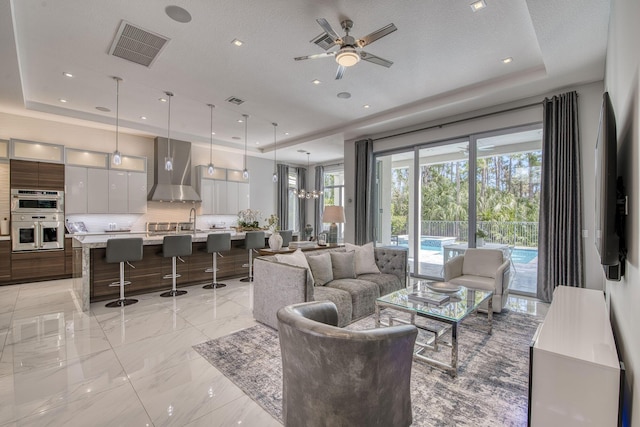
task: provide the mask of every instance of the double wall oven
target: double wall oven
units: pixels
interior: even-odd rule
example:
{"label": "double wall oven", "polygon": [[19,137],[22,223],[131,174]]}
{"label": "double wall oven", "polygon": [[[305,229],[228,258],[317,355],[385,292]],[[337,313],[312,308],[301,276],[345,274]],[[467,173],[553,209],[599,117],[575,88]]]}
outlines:
{"label": "double wall oven", "polygon": [[53,250],[64,250],[64,191],[45,190],[11,189],[11,219],[12,248],[13,252]]}

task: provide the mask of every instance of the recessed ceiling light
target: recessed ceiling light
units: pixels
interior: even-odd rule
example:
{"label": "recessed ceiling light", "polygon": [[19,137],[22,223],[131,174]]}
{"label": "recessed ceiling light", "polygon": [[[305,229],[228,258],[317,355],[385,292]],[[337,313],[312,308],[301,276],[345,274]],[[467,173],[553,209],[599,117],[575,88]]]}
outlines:
{"label": "recessed ceiling light", "polygon": [[239,47],[243,45],[243,42],[241,40],[237,39],[233,39],[232,41],[232,45],[233,43],[234,45]]}
{"label": "recessed ceiling light", "polygon": [[363,108],[367,109],[370,108],[370,105],[366,104],[362,106],[364,107]]}
{"label": "recessed ceiling light", "polygon": [[317,79],[316,79],[312,81],[313,84],[318,85],[322,82],[321,81]]}
{"label": "recessed ceiling light", "polygon": [[212,136],[213,135],[217,134],[215,132],[211,132]]}
{"label": "recessed ceiling light", "polygon": [[67,100],[62,98],[58,100],[60,101],[59,102],[63,103],[67,103],[69,101]]}
{"label": "recessed ceiling light", "polygon": [[352,95],[348,92],[341,92],[337,94],[337,97],[343,99],[349,99],[351,96]]}
{"label": "recessed ceiling light", "polygon": [[147,120],[147,117],[145,116],[141,116],[140,119],[143,120]]}
{"label": "recessed ceiling light", "polygon": [[178,6],[170,5],[165,8],[165,12],[169,17],[175,21],[182,23],[187,23],[191,21],[192,17],[188,11]]}
{"label": "recessed ceiling light", "polygon": [[242,119],[238,119],[237,122],[239,123],[243,123],[243,120]]}
{"label": "recessed ceiling light", "polygon": [[285,135],[289,135],[289,132],[285,132]]}
{"label": "recessed ceiling light", "polygon": [[162,98],[157,99],[161,102],[167,102],[167,99],[163,98]]}
{"label": "recessed ceiling light", "polygon": [[479,0],[477,1],[472,3],[470,6],[474,12],[475,12],[484,8],[487,6],[485,0]]}
{"label": "recessed ceiling light", "polygon": [[260,142],[258,141],[255,142],[256,145],[260,145]]}
{"label": "recessed ceiling light", "polygon": [[501,60],[504,64],[508,64],[512,62],[513,60],[513,58],[512,57],[508,57]]}
{"label": "recessed ceiling light", "polygon": [[73,74],[69,72],[64,72],[62,73],[65,77],[72,78],[73,76]]}
{"label": "recessed ceiling light", "polygon": [[101,106],[96,106],[98,107],[94,107],[98,110],[104,112],[110,112],[111,110],[109,108]]}

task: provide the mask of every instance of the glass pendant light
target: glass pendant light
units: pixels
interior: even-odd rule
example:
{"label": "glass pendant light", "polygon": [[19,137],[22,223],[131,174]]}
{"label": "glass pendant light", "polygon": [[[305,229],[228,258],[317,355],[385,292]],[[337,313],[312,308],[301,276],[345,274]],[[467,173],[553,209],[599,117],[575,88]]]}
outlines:
{"label": "glass pendant light", "polygon": [[173,159],[171,156],[170,141],[171,143],[170,136],[171,110],[171,98],[175,95],[171,92],[167,91],[165,93],[168,98],[168,110],[167,145],[167,155],[165,158],[165,171],[173,171]]}
{"label": "glass pendant light", "polygon": [[211,119],[210,124],[210,161],[207,167],[207,172],[211,177],[214,173],[214,165],[212,161],[212,152],[213,130],[213,110],[216,106],[212,104],[207,104],[210,108]]}
{"label": "glass pendant light", "polygon": [[248,117],[250,117],[246,114],[243,114],[245,125],[245,146],[244,163],[244,167],[243,171],[242,176],[244,180],[248,180],[249,178],[249,172],[247,168],[247,135]]}
{"label": "glass pendant light", "polygon": [[115,166],[121,165],[122,161],[122,156],[119,150],[119,83],[123,80],[119,77],[114,76],[113,78],[116,83],[116,149],[112,155],[112,161]]}
{"label": "glass pendant light", "polygon": [[[300,189],[297,193],[297,197],[300,199],[306,199],[308,200],[312,198],[314,199],[318,199],[323,193],[323,191],[317,190],[315,189],[311,191],[307,191],[304,189]],[[307,174],[309,173],[310,167],[310,159],[309,161],[310,152],[306,152],[307,156],[308,156],[307,167]]]}
{"label": "glass pendant light", "polygon": [[272,124],[274,128],[274,173],[273,171],[272,179],[273,183],[277,183],[278,181],[277,168],[277,150],[276,129],[278,125],[278,124],[274,122]]}

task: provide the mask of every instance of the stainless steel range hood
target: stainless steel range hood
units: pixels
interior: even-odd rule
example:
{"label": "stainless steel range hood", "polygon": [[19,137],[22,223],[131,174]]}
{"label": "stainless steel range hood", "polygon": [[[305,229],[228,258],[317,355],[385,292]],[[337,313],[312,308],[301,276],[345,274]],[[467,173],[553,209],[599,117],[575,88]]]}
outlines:
{"label": "stainless steel range hood", "polygon": [[167,155],[167,138],[156,137],[154,147],[155,168],[154,169],[154,184],[149,194],[148,200],[155,201],[167,201],[200,202],[201,198],[191,185],[191,143],[189,142],[171,139],[170,148],[173,159],[173,171],[166,171],[164,165],[164,160]]}

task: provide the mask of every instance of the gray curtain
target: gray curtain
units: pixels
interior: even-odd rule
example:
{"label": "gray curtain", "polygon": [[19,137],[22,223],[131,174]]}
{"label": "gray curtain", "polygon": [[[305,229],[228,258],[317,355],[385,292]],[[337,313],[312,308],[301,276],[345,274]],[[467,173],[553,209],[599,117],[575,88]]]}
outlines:
{"label": "gray curtain", "polygon": [[[324,208],[324,197],[323,195],[314,201],[314,233],[316,236],[321,233],[323,229],[322,216]],[[315,189],[324,192],[324,166],[315,166]]]}
{"label": "gray curtain", "polygon": [[279,227],[282,231],[288,229],[288,202],[289,198],[288,177],[289,168],[288,165],[282,164],[277,164],[277,171],[278,180],[277,187],[277,215],[279,219]]}
{"label": "gray curtain", "polygon": [[[299,222],[298,220],[300,234],[301,236],[305,228],[307,222],[306,209],[306,199],[298,199],[298,214]],[[307,182],[306,175],[307,177],[307,172],[306,168],[298,168],[297,179],[298,177],[298,189],[303,189],[308,190],[307,186]]]}
{"label": "gray curtain", "polygon": [[582,201],[577,93],[571,92],[543,100],[543,141],[539,228],[537,297],[546,302],[551,302],[555,287],[562,285],[577,287],[584,287],[582,231]]}
{"label": "gray curtain", "polygon": [[352,225],[355,231],[355,244],[360,245],[367,243],[373,240],[373,227],[374,223],[373,212],[373,192],[372,188],[373,176],[373,141],[369,139],[356,141],[355,146],[355,159],[356,163],[355,178],[355,201],[354,205],[355,211],[355,224]]}

